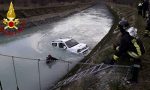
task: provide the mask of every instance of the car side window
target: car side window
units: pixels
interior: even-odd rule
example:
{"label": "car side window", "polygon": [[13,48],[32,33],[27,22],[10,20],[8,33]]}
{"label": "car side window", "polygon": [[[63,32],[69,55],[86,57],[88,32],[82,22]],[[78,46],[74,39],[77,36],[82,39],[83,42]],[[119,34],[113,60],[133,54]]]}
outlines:
{"label": "car side window", "polygon": [[57,43],[52,43],[52,46],[56,47],[57,45]]}
{"label": "car side window", "polygon": [[64,43],[59,43],[59,48],[64,48],[65,44],[64,46]]}

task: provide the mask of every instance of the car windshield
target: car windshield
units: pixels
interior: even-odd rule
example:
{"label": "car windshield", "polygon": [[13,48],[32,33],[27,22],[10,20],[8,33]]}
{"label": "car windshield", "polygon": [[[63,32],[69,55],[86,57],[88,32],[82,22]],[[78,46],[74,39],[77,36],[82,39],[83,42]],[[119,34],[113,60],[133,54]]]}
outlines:
{"label": "car windshield", "polygon": [[78,44],[79,44],[76,40],[72,39],[68,41],[67,40],[66,45],[70,48]]}

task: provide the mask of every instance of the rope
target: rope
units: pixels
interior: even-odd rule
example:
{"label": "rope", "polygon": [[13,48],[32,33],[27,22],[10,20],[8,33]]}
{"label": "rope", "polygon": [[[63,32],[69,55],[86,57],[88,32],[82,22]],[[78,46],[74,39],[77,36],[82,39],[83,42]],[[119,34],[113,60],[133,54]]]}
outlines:
{"label": "rope", "polygon": [[40,90],[41,90],[41,82],[40,69],[40,63],[39,65],[40,61],[39,59],[38,61],[38,68],[39,80],[39,86]]}
{"label": "rope", "polygon": [[13,55],[12,57],[13,65],[15,77],[17,88],[17,90],[19,90],[17,77],[16,72],[15,64]]}
{"label": "rope", "polygon": [[[46,58],[45,60],[39,59],[35,59],[22,57],[14,56],[2,54],[0,54],[0,56],[10,57],[19,58],[19,60],[24,59],[34,61],[46,61]],[[67,61],[59,59],[60,60],[52,60],[55,61],[60,61],[68,63],[74,63],[70,61]]]}
{"label": "rope", "polygon": [[[75,63],[76,65],[76,63],[82,65],[99,65],[101,64],[88,63],[84,63],[77,61],[68,61],[60,59],[56,60],[51,60],[54,62],[62,62],[71,64]],[[21,58],[18,60],[24,59],[34,61],[38,61],[38,62],[42,61],[46,61],[46,58],[45,60],[39,59],[34,59],[21,57],[14,56],[8,55],[0,54],[0,56],[11,57],[12,57],[13,62],[14,60],[14,58]],[[111,65],[109,66],[120,67],[128,67],[130,66],[120,65]]]}
{"label": "rope", "polygon": [[[69,62],[68,65],[67,72],[69,72]],[[69,73],[66,75],[69,76]]]}
{"label": "rope", "polygon": [[[0,54],[2,56],[8,57],[12,57],[14,71],[15,77],[17,88],[17,90],[19,90],[17,77],[15,64],[14,60],[15,62],[14,58],[18,58],[23,59],[34,61],[38,61],[38,67],[39,81],[39,89],[42,90],[41,81],[40,67],[40,61],[47,61],[45,60],[37,59],[33,59],[29,58],[19,57],[7,55]],[[72,61],[58,60],[53,60],[51,61],[58,62],[56,61],[67,63],[68,65],[68,69],[67,70],[69,73],[69,66],[70,68],[69,64],[73,64],[73,63],[77,64],[86,65],[102,65],[100,64],[88,63],[84,63],[77,61]],[[109,65],[111,68],[111,66],[114,67],[119,67],[122,68],[120,67],[127,68],[125,67],[129,68],[131,66],[119,65]],[[106,63],[105,65],[107,65]]]}
{"label": "rope", "polygon": [[0,54],[0,56],[12,57],[17,58],[30,60],[37,60],[39,59],[34,59],[21,57],[14,56],[8,55]]}

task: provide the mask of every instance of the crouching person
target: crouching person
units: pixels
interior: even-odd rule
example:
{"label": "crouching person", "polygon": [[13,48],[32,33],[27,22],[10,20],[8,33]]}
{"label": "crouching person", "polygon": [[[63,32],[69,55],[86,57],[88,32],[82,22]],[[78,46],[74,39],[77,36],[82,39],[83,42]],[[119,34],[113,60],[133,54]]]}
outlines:
{"label": "crouching person", "polygon": [[129,28],[126,32],[126,30],[123,30],[122,35],[120,42],[120,44],[118,50],[113,56],[113,58],[112,62],[118,62],[119,59],[124,60],[130,59],[132,64],[131,67],[132,67],[131,69],[132,73],[131,71],[131,77],[132,75],[131,79],[127,80],[127,83],[137,83],[138,81],[138,76],[141,65],[141,61],[140,57],[145,53],[145,50],[143,45],[140,39],[138,38],[137,37],[137,29],[133,27]]}

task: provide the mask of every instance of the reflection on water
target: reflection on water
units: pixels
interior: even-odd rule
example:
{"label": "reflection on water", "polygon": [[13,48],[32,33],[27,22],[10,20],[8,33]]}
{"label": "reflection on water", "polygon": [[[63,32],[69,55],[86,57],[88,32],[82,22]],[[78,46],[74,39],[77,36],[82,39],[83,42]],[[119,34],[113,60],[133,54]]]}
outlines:
{"label": "reflection on water", "polygon": [[[74,54],[62,49],[54,48],[51,45],[51,41],[52,41],[59,38],[66,38],[70,37],[73,38],[79,42],[86,43],[90,48],[91,49],[107,34],[111,26],[112,22],[111,16],[104,6],[94,6],[94,7],[87,9],[89,10],[82,11],[82,12],[63,19],[58,22],[52,23],[47,24],[28,29],[28,33],[31,32],[30,34],[21,35],[16,37],[15,40],[9,39],[12,37],[2,38],[0,36],[1,40],[0,49],[0,53],[5,54],[23,57],[35,58],[40,59],[44,59],[46,58],[48,54],[50,54],[55,57],[63,60],[72,61],[76,63],[71,64],[69,69],[70,69],[78,62],[84,57],[79,55]],[[18,84],[20,90],[39,90],[39,80],[38,67],[38,63],[37,61],[33,61],[22,59],[16,59],[15,57],[16,74],[17,72]],[[56,62],[51,65],[50,66],[46,65],[45,61],[40,61],[40,70],[42,90],[46,90],[48,87],[52,85],[58,80],[65,75],[68,71],[68,64],[60,61]],[[0,56],[0,75],[4,90],[16,90],[15,78],[13,70],[12,62],[11,58]],[[1,43],[7,41],[7,38],[8,39],[12,40],[11,42],[3,43]]]}

